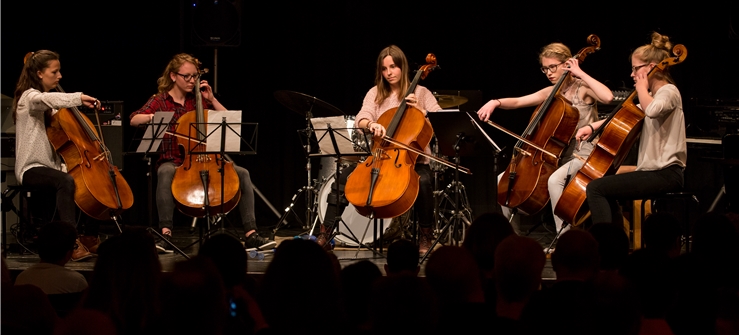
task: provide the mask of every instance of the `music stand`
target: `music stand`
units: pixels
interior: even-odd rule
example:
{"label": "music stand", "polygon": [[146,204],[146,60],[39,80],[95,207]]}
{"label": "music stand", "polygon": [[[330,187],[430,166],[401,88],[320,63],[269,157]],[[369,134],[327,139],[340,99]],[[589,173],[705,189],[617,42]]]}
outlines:
{"label": "music stand", "polygon": [[[241,122],[241,111],[217,111],[209,110],[207,122],[190,124],[198,134],[200,139],[198,144],[205,143],[205,151],[193,151],[194,146],[190,147],[188,154],[213,154],[220,155],[223,165],[228,158],[227,152],[237,154],[256,154],[257,144],[258,124]],[[216,215],[215,220],[211,220],[209,197],[205,191],[204,201],[204,220],[207,227],[207,232],[203,234],[204,226],[200,225],[198,240],[183,248],[187,249],[195,244],[200,244],[205,239],[218,233],[228,233],[241,241],[241,236],[225,229],[224,221],[228,220],[226,216],[224,199],[225,195],[225,177],[224,172],[222,168],[218,170],[220,174],[221,198],[220,211]],[[246,141],[241,131],[244,125],[255,127],[248,137],[250,141]],[[201,172],[204,190],[208,190],[210,181],[209,175]],[[219,223],[219,227],[211,230],[210,223]],[[208,130],[204,135],[199,129],[203,126]],[[246,150],[242,150],[241,144],[246,144]],[[216,126],[208,129],[209,125]]]}
{"label": "music stand", "polygon": [[[440,214],[437,220],[443,219],[446,223],[440,230],[438,237],[421,259],[421,263],[428,257],[435,247],[450,231],[459,233],[462,240],[466,229],[471,223],[473,218],[464,187],[459,179],[459,164],[462,156],[468,156],[473,153],[474,145],[463,145],[467,143],[475,143],[477,139],[475,135],[477,131],[474,125],[467,120],[467,115],[462,113],[456,108],[427,113],[432,125],[445,125],[436,129],[437,146],[443,154],[454,157],[455,168],[454,179],[445,189],[454,192],[452,215],[448,220]],[[449,196],[446,192],[442,192],[443,196],[450,201]],[[452,242],[455,234],[451,234],[449,238]],[[435,214],[440,212],[435,208]],[[463,196],[465,201],[461,202]],[[438,200],[435,205],[439,204]]]}
{"label": "music stand", "polygon": [[[148,190],[147,194],[149,221],[149,227],[146,229],[153,233],[169,245],[182,256],[189,259],[190,257],[170,241],[164,238],[160,232],[153,228],[153,224],[154,216],[153,212],[154,200],[152,195],[154,194],[153,181],[154,169],[151,156],[161,154],[160,147],[164,136],[168,131],[174,115],[174,111],[160,111],[155,112],[151,122],[145,125],[145,129],[140,142],[135,152],[144,154],[144,160],[147,161],[147,184]],[[136,137],[132,138],[135,142]]]}
{"label": "music stand", "polygon": [[334,106],[315,97],[302,93],[285,90],[279,90],[274,92],[275,98],[285,107],[305,117],[306,128],[298,130],[298,136],[302,134],[307,138],[307,142],[302,142],[302,138],[300,138],[302,144],[305,151],[306,159],[307,185],[299,189],[297,193],[293,195],[291,204],[285,210],[285,214],[281,217],[272,233],[272,239],[278,228],[286,218],[288,213],[292,210],[296,199],[304,192],[306,192],[305,202],[306,204],[306,221],[303,225],[303,228],[307,229],[309,224],[314,220],[313,214],[316,211],[311,209],[314,202],[313,196],[315,188],[313,184],[315,182],[311,177],[311,164],[310,159],[313,130],[310,120],[315,116],[319,117],[326,116],[344,116],[343,112]]}
{"label": "music stand", "polygon": [[[336,167],[334,174],[334,187],[333,191],[337,196],[337,203],[339,196],[339,168],[342,157],[355,156],[367,156],[371,154],[371,149],[367,146],[355,150],[355,145],[351,139],[351,133],[358,128],[345,128],[346,121],[344,117],[338,116],[333,117],[317,118],[310,119],[316,136],[318,145],[321,152],[317,154],[311,154],[310,157],[323,157],[327,156],[336,157],[335,161]],[[357,257],[360,249],[364,247],[376,254],[385,257],[382,253],[376,251],[374,247],[370,247],[363,243],[363,242],[372,219],[368,219],[361,240],[357,237],[341,216],[336,215],[335,220],[331,225],[331,233],[327,240],[329,241],[335,237],[338,232],[338,224],[343,224],[347,231],[351,236],[344,234],[357,244]],[[308,233],[312,235],[315,228],[315,222]],[[375,224],[374,231],[376,238],[377,226],[377,220],[374,220]],[[382,238],[380,234],[380,243]],[[368,143],[365,139],[364,143]]]}

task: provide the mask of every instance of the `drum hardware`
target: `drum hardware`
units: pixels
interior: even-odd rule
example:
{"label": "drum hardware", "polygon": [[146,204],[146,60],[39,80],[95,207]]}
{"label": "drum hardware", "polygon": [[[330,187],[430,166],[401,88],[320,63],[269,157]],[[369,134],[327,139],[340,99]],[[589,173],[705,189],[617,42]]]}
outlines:
{"label": "drum hardware", "polygon": [[445,109],[448,108],[459,106],[467,102],[469,99],[463,96],[449,95],[434,94],[437,100],[440,107]]}
{"label": "drum hardware", "polygon": [[[325,131],[318,141],[319,145],[327,146],[329,142],[333,148],[332,153],[324,154],[314,154],[310,156],[327,156],[333,158],[336,166],[333,174],[323,185],[319,193],[317,204],[319,211],[318,215],[322,224],[327,218],[323,216],[327,212],[329,194],[333,192],[337,195],[335,199],[339,202],[340,192],[339,182],[340,173],[352,166],[342,167],[342,162],[353,161],[347,157],[365,156],[369,154],[369,147],[363,148],[361,152],[342,152],[336,138],[342,138],[338,141],[350,140],[353,129],[343,128],[341,124],[337,124],[338,127],[332,127],[331,120],[322,120],[327,122],[326,129],[315,128],[316,131]],[[327,239],[329,242],[332,238],[345,245],[352,245],[357,247],[356,259],[361,248],[365,248],[380,256],[385,257],[382,253],[377,251],[372,245],[368,245],[367,242],[377,240],[377,226],[379,222],[380,232],[379,240],[382,241],[381,232],[385,223],[389,223],[390,219],[383,220],[363,217],[356,211],[352,205],[348,204],[340,217],[335,217],[330,229],[331,233]],[[374,219],[373,239],[368,240],[367,232],[373,219]],[[353,230],[360,229],[364,223],[364,230],[360,239]],[[349,136],[344,136],[344,131],[350,130]],[[330,140],[324,140],[327,135]]]}
{"label": "drum hardware", "polygon": [[313,117],[336,116],[344,116],[343,112],[334,106],[315,97],[309,96],[305,94],[286,90],[281,90],[274,92],[275,98],[285,107],[305,117],[306,125],[304,129],[298,130],[299,134],[305,135],[307,140],[303,146],[305,150],[306,158],[307,184],[298,190],[291,199],[291,203],[286,207],[282,216],[279,220],[272,232],[272,239],[276,232],[286,220],[290,212],[295,213],[293,209],[297,199],[304,194],[306,209],[306,215],[305,220],[302,224],[303,229],[307,230],[311,228],[309,225],[315,226],[318,218],[316,214],[316,202],[315,198],[316,192],[316,181],[311,178],[311,139],[314,134],[314,130],[310,121]]}

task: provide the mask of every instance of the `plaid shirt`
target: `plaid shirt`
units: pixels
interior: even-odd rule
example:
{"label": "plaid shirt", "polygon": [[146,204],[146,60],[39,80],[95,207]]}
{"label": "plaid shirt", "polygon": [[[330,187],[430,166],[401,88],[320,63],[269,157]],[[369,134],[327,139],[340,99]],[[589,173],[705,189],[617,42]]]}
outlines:
{"label": "plaid shirt", "polygon": [[[174,111],[174,115],[169,127],[169,132],[174,132],[177,125],[177,121],[183,115],[190,111],[196,110],[196,101],[194,93],[188,93],[185,98],[185,102],[184,106],[174,101],[172,97],[166,92],[164,92],[151,97],[142,108],[132,113],[129,117],[132,118],[139,114],[153,114],[158,111]],[[176,138],[165,133],[160,149],[161,154],[158,160],[157,166],[167,161],[171,161],[178,166],[182,164],[183,160],[183,155],[177,144]],[[204,109],[212,109],[213,105],[208,101],[204,99],[202,101]]]}

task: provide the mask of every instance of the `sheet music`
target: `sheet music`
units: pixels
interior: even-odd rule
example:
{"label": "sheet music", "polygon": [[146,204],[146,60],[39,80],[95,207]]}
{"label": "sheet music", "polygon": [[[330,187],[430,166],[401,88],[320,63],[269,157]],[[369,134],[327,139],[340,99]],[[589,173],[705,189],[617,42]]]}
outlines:
{"label": "sheet music", "polygon": [[[225,152],[240,152],[241,124],[241,119],[242,113],[240,110],[236,111],[217,111],[209,110],[207,121],[208,125],[206,128],[209,135],[207,139],[206,150],[208,152],[216,152],[220,151],[220,147],[222,135],[222,130],[220,126],[225,116],[226,120],[226,131]],[[219,125],[213,124],[218,123]]]}
{"label": "sheet music", "polygon": [[367,153],[355,151],[353,142],[351,140],[351,135],[354,128],[347,126],[347,120],[342,116],[332,116],[334,117],[314,118],[310,120],[313,126],[320,150],[322,155],[335,155],[336,153],[330,136],[328,133],[329,124],[334,131],[334,135],[341,155],[350,155],[365,154]]}
{"label": "sheet music", "polygon": [[[142,139],[136,151],[140,153],[150,151],[157,151],[162,141],[162,138],[169,129],[169,125],[174,115],[174,111],[157,111],[154,115],[151,121],[147,126]],[[155,142],[150,146],[152,140]]]}

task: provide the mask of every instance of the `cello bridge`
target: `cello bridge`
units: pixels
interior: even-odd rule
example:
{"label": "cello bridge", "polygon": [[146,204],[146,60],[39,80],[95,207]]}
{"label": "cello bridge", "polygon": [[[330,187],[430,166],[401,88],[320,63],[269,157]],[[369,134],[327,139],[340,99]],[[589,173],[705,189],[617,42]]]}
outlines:
{"label": "cello bridge", "polygon": [[196,159],[197,162],[202,163],[207,163],[211,161],[211,157],[208,155],[198,155]]}

